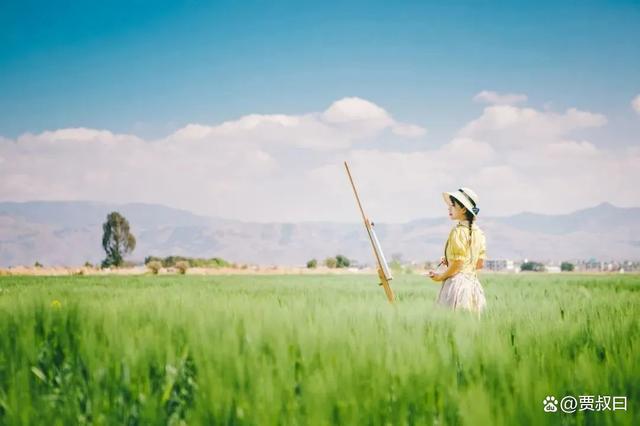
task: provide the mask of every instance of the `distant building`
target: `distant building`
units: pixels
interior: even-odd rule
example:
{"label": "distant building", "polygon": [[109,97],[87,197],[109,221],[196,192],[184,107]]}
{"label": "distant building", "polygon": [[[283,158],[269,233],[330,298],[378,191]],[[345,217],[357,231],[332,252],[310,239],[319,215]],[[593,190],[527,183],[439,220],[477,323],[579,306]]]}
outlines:
{"label": "distant building", "polygon": [[640,271],[640,261],[633,261],[629,260],[619,261],[602,261],[594,259],[587,260],[579,260],[575,262],[576,270],[587,272],[620,272],[624,273],[629,272],[636,272]]}
{"label": "distant building", "polygon": [[561,272],[561,267],[556,265],[545,265],[545,271],[548,272],[553,273],[557,273]]}
{"label": "distant building", "polygon": [[487,259],[484,263],[484,269],[496,272],[502,271],[511,272],[515,271],[514,261],[507,259]]}

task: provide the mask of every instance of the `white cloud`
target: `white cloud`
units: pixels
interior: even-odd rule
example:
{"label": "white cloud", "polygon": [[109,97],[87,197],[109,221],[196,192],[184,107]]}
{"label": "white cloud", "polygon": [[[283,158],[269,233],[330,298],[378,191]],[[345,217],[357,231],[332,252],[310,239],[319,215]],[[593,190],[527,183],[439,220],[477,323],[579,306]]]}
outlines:
{"label": "white cloud", "polygon": [[557,113],[550,111],[541,111],[531,108],[523,108],[506,105],[496,105],[485,108],[481,116],[467,124],[459,131],[459,135],[479,140],[491,141],[493,145],[504,146],[522,146],[532,144],[538,144],[552,141],[565,136],[576,130],[603,126],[608,122],[603,115],[570,108],[563,113]]}
{"label": "white cloud", "polygon": [[46,131],[38,135],[24,134],[20,141],[30,140],[34,140],[45,143],[72,142],[89,142],[116,143],[122,141],[132,140],[141,141],[137,137],[129,135],[115,134],[106,130],[99,130],[84,128],[69,128],[52,131]]}
{"label": "white cloud", "polygon": [[405,137],[413,137],[423,134],[417,125],[399,122],[377,105],[359,98],[347,98],[334,102],[326,111],[299,115],[270,114],[266,115],[252,114],[215,125],[190,124],[159,140],[144,140],[133,135],[115,134],[107,130],[72,128],[23,135],[14,140],[3,139],[0,143],[0,200],[61,199],[87,199],[117,202],[137,201],[162,203],[219,216],[255,220],[295,219],[288,213],[298,211],[298,220],[313,216],[312,208],[297,201],[309,196],[309,186],[299,177],[308,169],[357,144],[363,146],[381,136],[388,130]]}
{"label": "white cloud", "polygon": [[360,136],[366,137],[374,133],[388,128],[394,133],[400,136],[409,137],[418,137],[423,136],[426,132],[425,128],[412,124],[397,122],[387,111],[373,103],[363,99],[355,97],[348,97],[335,102],[326,110],[322,114],[321,118],[326,123],[355,131]]}
{"label": "white cloud", "polygon": [[243,143],[249,141],[267,146],[286,146],[325,151],[337,149],[345,149],[363,140],[367,141],[378,136],[381,132],[388,129],[398,136],[410,138],[423,136],[427,131],[419,125],[397,122],[387,111],[375,104],[360,98],[353,97],[341,99],[333,103],[323,112],[300,115],[288,115],[278,114],[266,115],[252,114],[213,126],[190,124],[170,135],[167,140],[225,139]]}
{"label": "white cloud", "polygon": [[426,134],[426,130],[422,127],[416,125],[404,123],[397,123],[392,127],[392,131],[395,135],[411,138],[415,138],[423,136]]}
{"label": "white cloud", "polygon": [[633,109],[634,109],[636,113],[640,114],[640,94],[639,94],[632,100],[631,105]]}
{"label": "white cloud", "polygon": [[327,122],[332,123],[343,123],[368,122],[373,125],[377,124],[381,128],[387,127],[393,124],[393,119],[385,110],[373,103],[357,97],[348,97],[335,102],[322,114],[322,118]]}
{"label": "white cloud", "polygon": [[[487,107],[479,117],[462,127],[456,138],[439,147],[412,153],[394,153],[366,150],[352,150],[348,157],[353,172],[361,182],[363,196],[372,216],[380,220],[400,221],[422,216],[444,214],[439,194],[444,190],[465,186],[473,188],[480,195],[482,215],[503,215],[526,211],[550,213],[562,213],[608,201],[625,206],[640,204],[640,197],[635,184],[640,178],[640,169],[635,166],[640,160],[640,150],[636,148],[610,149],[599,147],[587,140],[573,138],[572,133],[605,125],[607,120],[603,115],[571,108],[561,113],[502,105]],[[309,174],[318,187],[326,188],[325,197],[331,200],[329,206],[353,202],[341,189],[341,171],[338,165],[320,167]]]}
{"label": "white cloud", "polygon": [[55,199],[87,199],[120,202],[136,201],[160,203],[222,217],[261,221],[358,220],[358,215],[342,161],[348,160],[368,214],[375,220],[398,222],[420,217],[446,214],[440,192],[463,186],[474,188],[481,198],[481,215],[503,215],[525,210],[558,213],[607,201],[624,205],[640,204],[640,196],[634,183],[640,180],[640,149],[611,149],[593,144],[586,135],[587,130],[607,124],[604,115],[572,108],[559,112],[506,105],[488,105],[477,118],[464,125],[448,143],[404,153],[386,139],[390,136],[418,137],[424,134],[423,127],[398,121],[381,107],[363,99],[347,98],[335,102],[324,111],[298,115],[252,114],[218,124],[190,124],[157,141],[92,129],[63,129],[32,135],[27,133],[14,140],[0,139],[0,200]]}
{"label": "white cloud", "polygon": [[474,96],[473,100],[477,102],[493,104],[502,105],[512,105],[524,102],[527,100],[527,96],[523,94],[516,94],[512,93],[502,94],[492,91],[483,90]]}
{"label": "white cloud", "polygon": [[452,160],[459,164],[470,165],[479,165],[489,161],[495,157],[496,153],[494,149],[490,144],[472,139],[459,137],[454,139],[449,143],[443,146],[435,152],[442,156],[444,160]]}
{"label": "white cloud", "polygon": [[573,138],[574,131],[604,126],[608,120],[603,115],[571,108],[562,113],[509,106],[492,106],[485,109],[480,117],[472,121],[461,129],[460,134],[475,140],[482,140],[495,148],[497,154],[494,164],[481,170],[473,179],[477,182],[478,192],[485,195],[484,201],[488,203],[489,211],[495,214],[507,214],[525,210],[558,213],[593,205],[603,201],[609,201],[623,205],[638,204],[640,200],[638,195],[629,196],[635,191],[630,183],[640,178],[640,172],[629,164],[629,158],[640,159],[638,154],[629,149],[610,149],[600,148],[586,140],[577,140]]}

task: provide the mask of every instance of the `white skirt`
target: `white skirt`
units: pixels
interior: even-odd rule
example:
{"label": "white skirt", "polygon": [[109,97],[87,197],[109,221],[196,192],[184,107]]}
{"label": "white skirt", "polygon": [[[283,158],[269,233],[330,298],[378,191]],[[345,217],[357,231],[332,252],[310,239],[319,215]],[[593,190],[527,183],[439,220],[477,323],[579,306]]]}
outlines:
{"label": "white skirt", "polygon": [[452,277],[446,279],[443,284],[437,299],[438,304],[449,307],[454,310],[463,309],[480,314],[484,309],[486,305],[486,301],[482,286],[475,274],[468,274],[458,273]]}

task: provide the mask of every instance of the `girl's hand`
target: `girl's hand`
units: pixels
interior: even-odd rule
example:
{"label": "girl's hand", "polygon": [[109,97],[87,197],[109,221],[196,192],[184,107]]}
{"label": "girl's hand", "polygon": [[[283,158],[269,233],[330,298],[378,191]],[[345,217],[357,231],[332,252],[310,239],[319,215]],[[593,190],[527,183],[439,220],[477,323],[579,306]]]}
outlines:
{"label": "girl's hand", "polygon": [[448,267],[449,266],[447,261],[445,257],[443,255],[440,259],[440,264]]}
{"label": "girl's hand", "polygon": [[428,274],[431,279],[435,281],[442,281],[442,277],[441,274],[437,274],[435,271],[431,270]]}

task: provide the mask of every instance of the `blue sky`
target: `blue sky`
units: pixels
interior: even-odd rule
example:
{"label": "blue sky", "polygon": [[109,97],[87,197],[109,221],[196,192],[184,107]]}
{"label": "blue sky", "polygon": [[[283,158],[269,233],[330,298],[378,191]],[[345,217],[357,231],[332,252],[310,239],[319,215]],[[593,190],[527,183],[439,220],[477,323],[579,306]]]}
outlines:
{"label": "blue sky", "polygon": [[[313,2],[185,2],[56,2],[3,1],[0,7],[0,133],[6,137],[48,129],[81,126],[153,136],[163,135],[190,122],[216,122],[249,113],[297,113],[316,110],[343,96],[359,96],[380,104],[405,120],[427,125],[433,138],[444,139],[478,111],[469,99],[482,89],[526,93],[534,106],[550,102],[559,110],[571,106],[603,112],[625,129],[630,126],[629,98],[640,90],[640,3],[636,1],[508,2]],[[615,133],[618,139],[630,138],[624,131]]]}
{"label": "blue sky", "polygon": [[470,186],[481,195],[483,214],[502,215],[520,212],[563,213],[608,201],[621,206],[640,206],[640,170],[640,1],[300,2],[269,1],[257,2],[36,2],[0,1],[0,200],[84,200],[161,203],[209,215],[258,221],[354,220],[351,193],[345,190],[342,161],[348,159],[376,220],[397,222],[442,214],[441,191]]}

